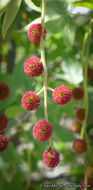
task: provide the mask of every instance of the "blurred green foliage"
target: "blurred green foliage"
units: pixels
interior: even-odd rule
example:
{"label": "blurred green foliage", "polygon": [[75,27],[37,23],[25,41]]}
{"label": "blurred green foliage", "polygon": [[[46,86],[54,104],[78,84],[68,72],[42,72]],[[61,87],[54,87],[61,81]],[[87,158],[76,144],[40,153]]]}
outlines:
{"label": "blurred green foliage", "polygon": [[[2,55],[3,60],[0,69],[0,82],[4,82],[8,84],[10,88],[10,96],[4,101],[0,101],[0,113],[5,113],[9,121],[8,127],[4,132],[9,140],[8,148],[4,152],[0,153],[0,190],[17,190],[15,189],[25,190],[26,188],[28,172],[28,150],[31,149],[31,170],[32,178],[31,185],[34,189],[39,190],[41,183],[74,183],[79,184],[80,180],[84,175],[84,168],[82,162],[79,157],[72,151],[72,143],[77,136],[72,133],[71,123],[75,118],[75,109],[83,105],[83,102],[77,102],[73,100],[66,105],[62,106],[59,106],[54,103],[52,99],[52,92],[48,91],[48,114],[49,120],[53,125],[53,137],[52,139],[53,145],[60,153],[62,157],[59,168],[69,166],[68,172],[59,174],[59,178],[55,179],[55,177],[51,179],[42,175],[43,170],[47,172],[45,166],[39,167],[39,160],[42,164],[42,153],[49,147],[48,142],[41,143],[33,138],[33,127],[36,122],[44,119],[44,115],[43,94],[40,94],[41,105],[36,111],[30,112],[23,109],[21,103],[21,99],[24,93],[29,90],[37,92],[42,88],[44,76],[43,75],[38,78],[33,79],[27,76],[24,72],[24,61],[31,56],[35,55],[40,57],[40,46],[29,41],[27,34],[27,30],[32,23],[40,22],[41,0],[27,0],[13,1],[11,0],[2,5],[2,0],[0,3],[0,15],[1,19],[0,26],[0,52]],[[72,89],[77,86],[83,84],[83,77],[81,61],[81,54],[83,38],[93,14],[93,1],[89,1],[51,0],[47,0],[46,15],[46,19],[47,37],[45,41],[45,48],[48,71],[48,86],[55,88],[63,84],[66,85]],[[91,145],[93,147],[93,118],[93,80],[88,81],[89,107],[90,119],[87,126]],[[85,16],[80,14],[72,15],[68,8],[70,6],[74,7],[78,6],[90,8],[87,14],[85,12]],[[93,68],[93,39],[91,36],[90,52],[88,62],[90,67]],[[36,171],[42,177],[35,180],[34,174]],[[88,161],[90,163],[89,158]]]}

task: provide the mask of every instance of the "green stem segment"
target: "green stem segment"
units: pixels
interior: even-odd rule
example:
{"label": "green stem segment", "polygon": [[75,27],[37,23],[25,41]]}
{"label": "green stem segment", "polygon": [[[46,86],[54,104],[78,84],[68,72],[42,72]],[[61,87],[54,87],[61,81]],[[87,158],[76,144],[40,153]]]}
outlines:
{"label": "green stem segment", "polygon": [[[44,31],[45,17],[45,12],[46,4],[46,0],[42,0],[42,9],[41,18],[42,32],[40,43],[41,49],[41,60],[43,64],[44,68],[44,87],[43,85],[44,91],[44,108],[45,116],[45,120],[48,121],[48,117],[47,106],[47,67],[45,57],[44,42],[43,37]],[[51,148],[51,138],[49,141],[49,145]]]}
{"label": "green stem segment", "polygon": [[48,122],[47,104],[47,69],[45,57],[44,44],[43,36],[44,32],[44,28],[45,16],[45,12],[46,0],[42,0],[42,10],[41,17],[42,31],[41,39],[40,43],[41,47],[41,60],[44,66],[44,88],[43,86],[44,90],[44,102],[45,114],[45,118]]}
{"label": "green stem segment", "polygon": [[[89,25],[89,29],[88,32],[85,33],[83,45],[82,52],[82,58],[81,60],[83,69],[83,73],[84,79],[83,81],[84,95],[85,93],[84,97],[84,101],[85,113],[85,117],[82,128],[81,133],[81,139],[84,139],[84,137],[87,143],[87,145],[90,151],[89,145],[87,133],[86,127],[87,123],[88,113],[88,98],[87,83],[87,79],[88,63],[89,52],[90,46],[90,40],[92,28],[91,28],[93,20],[91,20]],[[86,170],[87,168],[86,157],[84,154],[85,173],[85,185],[87,185],[87,175]],[[86,56],[84,61],[84,59],[85,49],[86,51]],[[85,189],[86,190],[87,190],[86,186]]]}
{"label": "green stem segment", "polygon": [[81,57],[81,61],[83,69],[83,77],[84,75],[84,55],[86,47],[88,36],[88,32],[86,32],[84,36],[83,44]]}
{"label": "green stem segment", "polygon": [[53,92],[55,90],[53,88],[49,87],[47,87],[47,89]]}
{"label": "green stem segment", "polygon": [[43,88],[36,94],[39,95],[44,91],[44,88]]}
{"label": "green stem segment", "polygon": [[[84,74],[83,86],[85,95],[84,98],[85,115],[85,119],[83,123],[83,126],[81,132],[81,137],[83,140],[86,129],[86,126],[88,114],[88,99],[87,84],[87,77],[88,63],[89,50],[90,46],[91,29],[91,26],[93,21],[91,19],[88,32],[85,33],[83,45],[82,54],[82,58],[81,60],[83,68],[83,76]],[[85,63],[84,60],[84,54],[86,48],[86,56]],[[87,50],[86,47],[86,45],[87,46]]]}
{"label": "green stem segment", "polygon": [[[83,185],[87,186],[87,164],[86,159],[86,155],[84,153],[83,157],[84,161],[85,173],[85,184]],[[85,187],[85,190],[87,190],[87,187]]]}
{"label": "green stem segment", "polygon": [[84,99],[85,114],[85,120],[84,120],[81,132],[81,139],[85,138],[84,137],[84,134],[86,129],[86,125],[88,112],[88,99],[87,84],[87,71],[88,65],[87,61],[88,51],[90,50],[87,49],[86,61],[85,59],[84,61],[84,55],[87,43],[88,39],[88,32],[86,32],[84,38],[83,46],[82,51],[82,56],[81,60],[83,69],[83,74],[84,78],[83,82],[84,94],[85,94]]}
{"label": "green stem segment", "polygon": [[27,188],[31,187],[30,186],[31,178],[31,150],[28,149],[27,153],[28,167],[28,173],[27,184]]}

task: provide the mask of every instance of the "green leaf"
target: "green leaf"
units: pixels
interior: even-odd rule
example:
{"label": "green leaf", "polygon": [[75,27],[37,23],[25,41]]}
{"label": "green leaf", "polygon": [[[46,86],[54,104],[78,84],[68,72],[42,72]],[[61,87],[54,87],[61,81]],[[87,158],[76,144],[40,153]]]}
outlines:
{"label": "green leaf", "polygon": [[78,165],[78,167],[72,168],[71,172],[70,170],[70,175],[81,175],[82,174],[83,176],[84,172],[84,166],[82,165]]}
{"label": "green leaf", "polygon": [[[71,142],[75,140],[75,138],[73,134],[73,132],[72,134],[69,130],[68,132],[68,129],[64,128],[64,127],[57,124],[58,125],[53,124],[53,130],[54,128],[53,132],[53,136],[55,140],[56,139],[60,141],[62,139],[63,142],[67,142],[70,141]],[[52,123],[53,123],[53,122],[52,121]]]}
{"label": "green leaf", "polygon": [[[15,190],[18,189],[22,190],[26,190],[27,189],[25,185],[22,184],[23,176],[23,175],[19,168],[15,166],[12,166],[13,170],[12,168],[12,171],[8,171],[4,170],[2,171],[6,173],[2,175],[2,172],[0,172],[0,181],[1,179],[0,185],[0,189],[3,190],[13,190],[11,189]],[[16,171],[15,172],[15,173],[12,172]],[[16,170],[17,168],[17,172]]]}
{"label": "green leaf", "polygon": [[24,69],[23,65],[25,60],[24,57],[18,62],[20,63],[16,64],[13,74],[13,81],[16,88],[20,90],[20,88],[22,88],[24,84],[25,76]]}
{"label": "green leaf", "polygon": [[1,3],[0,6],[0,19],[1,17],[5,12],[7,9],[7,7],[10,2],[10,0],[6,1],[8,2],[2,3],[2,0],[0,3]]}
{"label": "green leaf", "polygon": [[8,144],[8,146],[6,150],[2,153],[2,156],[3,160],[8,162],[9,163],[18,163],[18,165],[21,161],[21,158],[17,151],[16,150],[13,146],[14,145]]}
{"label": "green leaf", "polygon": [[49,16],[53,16],[56,15],[54,16],[58,15],[62,15],[60,16],[68,14],[67,13],[67,3],[63,0],[53,0],[51,1],[46,1],[46,5],[47,9],[46,10],[46,14]]}
{"label": "green leaf", "polygon": [[5,162],[2,158],[1,156],[0,159],[0,170],[4,171],[4,169],[8,168],[8,163]]}
{"label": "green leaf", "polygon": [[78,1],[74,0],[65,0],[67,1],[67,3],[71,4],[74,3],[82,1],[80,0],[76,0]]}
{"label": "green leaf", "polygon": [[[47,9],[46,11],[48,18],[52,18],[51,19],[47,21],[46,25],[47,29],[50,33],[50,34],[54,35],[53,34],[59,33],[63,36],[64,42],[65,42],[67,46],[71,47],[73,43],[75,35],[75,26],[72,18],[68,15],[67,8],[67,3],[64,1],[62,0],[58,1],[60,0],[55,0],[53,1],[47,1]],[[52,6],[52,10],[51,8]]]}
{"label": "green leaf", "polygon": [[1,9],[3,10],[0,10],[0,19],[1,17],[5,11],[5,9]]}
{"label": "green leaf", "polygon": [[78,6],[83,7],[90,8],[88,9],[93,9],[93,0],[88,0],[90,1],[83,1],[74,3],[74,7]]}
{"label": "green leaf", "polygon": [[57,79],[62,79],[72,84],[76,85],[82,82],[83,80],[83,76],[81,64],[79,64],[79,63],[74,61],[74,63],[72,60],[66,59],[68,60],[62,61],[61,65],[62,71],[65,73],[60,74],[56,73],[56,75],[55,75]]}
{"label": "green leaf", "polygon": [[26,111],[22,106],[18,105],[13,105],[15,106],[8,107],[5,111],[5,115],[6,113],[7,117],[13,118],[20,117],[22,114],[27,113],[27,109]]}
{"label": "green leaf", "polygon": [[41,5],[41,1],[43,0],[30,0],[38,7],[42,6]]}
{"label": "green leaf", "polygon": [[50,35],[54,35],[52,34],[56,35],[54,34],[59,33],[63,36],[64,41],[67,46],[71,48],[72,45],[74,40],[75,34],[75,27],[73,21],[68,15],[63,15],[65,16],[59,15],[61,16],[55,16],[57,17],[53,19],[48,21],[46,24],[46,26],[49,33],[50,31]]}
{"label": "green leaf", "polygon": [[2,30],[3,37],[5,38],[6,33],[8,30],[10,26],[14,20],[17,14],[21,4],[22,0],[17,1],[19,0],[14,0],[16,1],[11,1],[7,8],[4,18],[4,20]]}
{"label": "green leaf", "polygon": [[10,2],[12,0],[5,0],[7,1],[0,0],[0,13],[1,11],[1,10],[6,8]]}
{"label": "green leaf", "polygon": [[31,0],[25,0],[25,3],[32,9],[38,12],[41,12],[41,8],[37,7]]}

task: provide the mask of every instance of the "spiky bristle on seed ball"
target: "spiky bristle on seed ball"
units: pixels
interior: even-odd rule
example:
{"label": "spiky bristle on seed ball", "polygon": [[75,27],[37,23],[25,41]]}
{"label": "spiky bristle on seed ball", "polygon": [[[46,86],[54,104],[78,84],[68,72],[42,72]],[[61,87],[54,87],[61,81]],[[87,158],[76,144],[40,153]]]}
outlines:
{"label": "spiky bristle on seed ball", "polygon": [[78,139],[74,141],[73,146],[73,150],[79,154],[81,154],[87,151],[87,145],[85,141],[81,139]]}
{"label": "spiky bristle on seed ball", "polygon": [[29,110],[27,111],[32,111],[36,109],[40,106],[40,100],[38,96],[37,96],[35,92],[29,91],[27,92],[26,92],[22,98],[22,105],[24,108],[25,109]]}
{"label": "spiky bristle on seed ball", "polygon": [[63,105],[68,103],[71,99],[72,95],[71,96],[71,91],[67,86],[61,85],[63,86],[60,86],[54,89],[56,90],[53,91],[52,98],[53,96],[53,101],[60,105]]}
{"label": "spiky bristle on seed ball", "polygon": [[55,168],[57,165],[58,167],[58,165],[60,161],[60,156],[59,152],[58,152],[54,149],[49,148],[49,149],[44,152],[43,155],[43,160],[45,165],[50,168]]}
{"label": "spiky bristle on seed ball", "polygon": [[82,127],[82,123],[78,120],[77,120],[73,122],[72,125],[72,131],[76,133],[80,133]]}
{"label": "spiky bristle on seed ball", "polygon": [[51,123],[45,120],[43,120],[38,122],[37,122],[34,127],[33,130],[33,132],[34,138],[40,141],[47,141],[50,137],[51,139],[52,134],[52,130],[53,128]]}
{"label": "spiky bristle on seed ball", "polygon": [[0,100],[4,100],[8,97],[10,93],[10,89],[8,85],[7,84],[3,82],[4,83],[0,83]]}
{"label": "spiky bristle on seed ball", "polygon": [[[42,31],[42,25],[39,23],[31,25],[28,31],[28,36],[31,41],[36,43],[40,43]],[[44,27],[43,41],[44,39],[45,41],[47,30],[46,32],[46,27]]]}
{"label": "spiky bristle on seed ball", "polygon": [[24,70],[27,75],[31,77],[36,77],[40,76],[43,72],[44,68],[42,62],[41,62],[39,57],[33,56],[35,57],[32,57],[26,60],[24,64]]}
{"label": "spiky bristle on seed ball", "polygon": [[0,131],[4,130],[7,126],[8,122],[8,121],[7,117],[3,114],[0,114]]}
{"label": "spiky bristle on seed ball", "polygon": [[7,148],[8,144],[8,138],[7,140],[6,136],[0,134],[0,152],[2,152]]}
{"label": "spiky bristle on seed ball", "polygon": [[73,99],[78,101],[82,99],[83,99],[84,95],[84,91],[82,87],[76,87],[78,88],[74,88],[72,91],[72,97]]}

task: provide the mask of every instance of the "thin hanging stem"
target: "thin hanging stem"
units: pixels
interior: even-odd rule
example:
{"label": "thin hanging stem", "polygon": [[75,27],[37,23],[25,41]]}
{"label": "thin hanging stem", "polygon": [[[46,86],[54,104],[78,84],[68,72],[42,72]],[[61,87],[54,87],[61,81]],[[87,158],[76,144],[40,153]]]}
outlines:
{"label": "thin hanging stem", "polygon": [[81,56],[81,61],[83,69],[83,77],[84,75],[84,55],[86,47],[88,36],[88,32],[86,32],[84,36],[83,44]]}
{"label": "thin hanging stem", "polygon": [[[83,86],[85,95],[84,96],[84,100],[85,114],[85,118],[83,124],[83,126],[81,132],[81,137],[83,140],[84,136],[84,132],[85,134],[87,120],[88,114],[88,98],[87,83],[87,77],[88,63],[88,58],[89,54],[90,44],[91,30],[92,23],[93,21],[90,21],[89,29],[88,32],[86,32],[84,39],[83,47],[82,52],[82,59],[81,60],[83,68],[83,77],[84,75]],[[87,44],[86,55],[85,64],[84,61],[84,53],[86,46]]]}
{"label": "thin hanging stem", "polygon": [[31,180],[31,150],[28,149],[27,151],[27,155],[28,165],[28,173],[27,184],[27,188],[31,187],[30,186]]}
{"label": "thin hanging stem", "polygon": [[[83,74],[84,78],[83,82],[84,94],[84,101],[85,113],[85,117],[81,131],[81,139],[84,139],[84,137],[87,143],[87,145],[90,151],[89,144],[87,133],[86,126],[87,126],[88,110],[88,95],[87,84],[88,64],[89,51],[90,47],[90,41],[92,28],[91,28],[93,20],[91,20],[89,25],[89,29],[88,32],[85,33],[83,45],[82,52],[82,56],[81,60],[83,69]],[[86,171],[87,167],[86,157],[84,154],[84,158],[85,172],[85,185],[87,185],[87,175]],[[84,61],[85,48],[86,50],[86,56]],[[85,187],[85,190],[87,190],[87,187]]]}
{"label": "thin hanging stem", "polygon": [[41,19],[42,29],[41,42],[40,41],[41,49],[41,59],[44,66],[44,104],[45,114],[45,118],[48,122],[47,104],[47,69],[45,57],[44,44],[43,36],[44,32],[44,28],[45,16],[45,10],[46,0],[42,0],[42,8]]}
{"label": "thin hanging stem", "polygon": [[[42,0],[42,9],[41,18],[42,32],[40,43],[41,49],[41,60],[43,64],[44,68],[44,87],[43,85],[44,91],[44,106],[45,120],[48,121],[48,117],[47,106],[47,67],[45,57],[44,42],[43,37],[44,31],[45,17],[45,12],[46,4],[46,0]],[[49,141],[49,145],[51,148],[51,138]]]}

